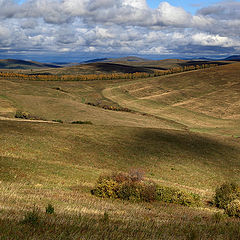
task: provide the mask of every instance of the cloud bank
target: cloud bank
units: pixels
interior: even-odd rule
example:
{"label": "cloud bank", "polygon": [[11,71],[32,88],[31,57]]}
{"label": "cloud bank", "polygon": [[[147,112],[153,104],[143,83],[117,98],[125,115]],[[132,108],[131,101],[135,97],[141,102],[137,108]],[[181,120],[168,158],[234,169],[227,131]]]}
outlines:
{"label": "cloud bank", "polygon": [[12,0],[0,0],[0,56],[7,56],[21,54],[26,55],[43,55],[41,56],[64,54],[69,56],[73,53],[81,56],[90,54],[95,55],[107,54],[144,55],[177,55],[181,56],[190,55],[205,55],[232,54],[240,53],[240,1],[222,1],[214,5],[201,9],[193,16],[182,8],[173,6],[166,2],[161,2],[156,10],[149,8],[145,0],[27,0],[21,5]]}

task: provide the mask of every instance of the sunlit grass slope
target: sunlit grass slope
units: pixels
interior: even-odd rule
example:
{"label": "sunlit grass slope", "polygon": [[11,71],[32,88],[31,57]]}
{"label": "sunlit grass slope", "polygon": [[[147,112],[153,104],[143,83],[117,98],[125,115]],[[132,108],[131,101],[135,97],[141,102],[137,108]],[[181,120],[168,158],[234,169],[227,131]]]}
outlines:
{"label": "sunlit grass slope", "polygon": [[[151,129],[131,127],[117,127],[86,125],[56,124],[6,121],[0,121],[0,203],[1,209],[0,222],[1,228],[0,235],[6,239],[66,239],[66,235],[74,239],[115,239],[187,239],[187,235],[196,234],[203,237],[223,235],[226,240],[229,235],[234,239],[238,236],[236,232],[238,221],[228,219],[228,224],[216,225],[212,216],[215,210],[206,205],[202,208],[190,208],[160,203],[146,204],[99,199],[91,195],[90,191],[100,174],[115,171],[127,171],[132,168],[140,168],[146,170],[146,176],[158,183],[167,186],[173,186],[200,194],[205,199],[211,200],[215,187],[226,180],[235,180],[239,183],[240,160],[240,144],[238,139],[171,130]],[[34,204],[41,209],[41,222],[39,226],[24,225],[19,223],[23,218],[25,212],[30,211]],[[54,204],[56,215],[52,216],[44,216],[45,206],[49,203]],[[106,223],[102,220],[104,212],[108,213],[110,220]]]}
{"label": "sunlit grass slope", "polygon": [[102,92],[106,87],[121,83],[129,80],[101,81],[79,82],[40,82],[0,80],[0,116],[10,117],[14,117],[16,111],[19,110],[30,112],[32,115],[37,116],[41,119],[52,120],[58,119],[69,122],[81,120],[84,121],[91,121],[95,124],[99,124],[119,126],[132,126],[158,128],[175,128],[170,121],[149,116],[145,116],[141,114],[122,112],[111,111],[87,105],[88,102],[111,106],[117,106],[119,105],[106,98],[102,95]]}
{"label": "sunlit grass slope", "polygon": [[114,87],[108,88],[103,91],[104,96],[116,102],[120,105],[137,111],[146,113],[182,124],[187,128],[191,130],[213,132],[232,135],[240,135],[240,117],[239,96],[240,80],[240,64],[236,63],[197,71],[188,72],[162,77],[124,83]]}

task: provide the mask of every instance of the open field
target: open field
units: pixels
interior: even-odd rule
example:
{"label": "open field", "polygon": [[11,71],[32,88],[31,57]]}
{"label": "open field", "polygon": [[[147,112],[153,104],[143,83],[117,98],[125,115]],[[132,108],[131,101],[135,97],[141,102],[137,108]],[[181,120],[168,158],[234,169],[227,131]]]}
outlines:
{"label": "open field", "polygon": [[115,102],[124,107],[127,107],[136,111],[150,114],[154,116],[163,118],[180,123],[190,130],[195,131],[213,132],[222,134],[235,135],[239,135],[240,118],[239,105],[240,69],[240,64],[236,63],[229,65],[221,66],[214,68],[206,69],[197,71],[181,73],[158,78],[149,79],[127,83],[123,83],[118,86],[108,88],[103,91],[103,95],[107,98]]}
{"label": "open field", "polygon": [[[23,237],[33,239],[53,239],[66,239],[54,234],[62,234],[66,237],[68,231],[72,240],[82,236],[85,239],[102,239],[101,231],[108,240],[119,234],[118,240],[127,236],[131,239],[135,239],[133,232],[139,231],[137,239],[173,239],[177,237],[181,239],[190,239],[191,234],[208,239],[212,234],[220,239],[226,239],[230,236],[235,239],[240,236],[237,231],[238,221],[229,219],[218,224],[214,222],[213,216],[216,210],[206,204],[201,208],[190,208],[158,203],[144,204],[124,202],[116,200],[99,199],[89,194],[99,174],[118,170],[127,171],[131,168],[141,168],[146,171],[147,177],[166,186],[174,186],[198,193],[206,200],[211,200],[215,186],[227,180],[235,180],[239,182],[240,163],[239,162],[240,144],[237,139],[169,130],[85,125],[56,124],[0,121],[1,141],[0,157],[1,161],[1,192],[0,196],[1,212],[1,223],[12,235],[14,240],[19,238],[13,234],[20,233],[24,229]],[[30,227],[17,223],[24,217],[24,212],[29,211],[34,205],[40,208],[42,222],[40,227]],[[49,202],[56,208],[56,216],[48,217],[44,215],[44,208]],[[110,220],[108,224],[100,223],[105,211],[109,214]],[[0,236],[10,236],[5,232],[0,230]],[[189,232],[189,225],[193,229]]]}
{"label": "open field", "polygon": [[[129,80],[78,81],[70,82],[52,81],[0,80],[0,239],[216,239],[240,239],[240,220],[222,215],[219,219],[216,214],[219,210],[211,205],[215,187],[226,181],[235,181],[240,184],[240,94],[240,62],[216,67],[152,78]],[[203,205],[199,207],[186,207],[158,202],[148,203],[141,203],[99,198],[91,195],[90,191],[101,174],[122,171],[126,172],[134,168],[144,169],[147,178],[163,186],[171,186],[198,194],[202,197]],[[51,122],[22,121],[14,118],[17,110],[28,112],[40,119]],[[26,212],[31,212],[34,206],[38,209],[38,225],[22,223]],[[50,203],[55,207],[55,215],[45,215],[45,207]],[[104,105],[117,108],[128,108],[131,112],[105,110]],[[74,125],[72,121],[91,121],[93,125]],[[52,120],[61,120],[65,123],[51,123]],[[11,122],[3,117],[12,118]],[[95,107],[87,104],[94,103]]]}

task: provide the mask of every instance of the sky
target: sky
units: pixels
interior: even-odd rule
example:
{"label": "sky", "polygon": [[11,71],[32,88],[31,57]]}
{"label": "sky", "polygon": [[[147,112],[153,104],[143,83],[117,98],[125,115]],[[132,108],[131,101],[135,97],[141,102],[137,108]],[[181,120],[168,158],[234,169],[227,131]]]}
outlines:
{"label": "sky", "polygon": [[168,0],[164,1],[158,0],[0,0],[0,58],[11,58],[49,62],[77,62],[95,58],[131,56],[138,56],[152,59],[175,58],[191,58],[206,57],[219,58],[231,55],[240,54],[240,1],[234,0],[201,0],[197,1],[189,0]]}

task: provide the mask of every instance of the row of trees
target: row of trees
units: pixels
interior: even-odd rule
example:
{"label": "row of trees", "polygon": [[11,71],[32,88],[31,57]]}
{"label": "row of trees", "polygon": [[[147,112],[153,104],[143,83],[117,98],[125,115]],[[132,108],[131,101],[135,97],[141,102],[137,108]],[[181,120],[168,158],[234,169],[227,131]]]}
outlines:
{"label": "row of trees", "polygon": [[125,79],[135,79],[153,77],[161,76],[176,73],[201,69],[218,66],[216,65],[218,64],[204,64],[200,65],[193,65],[181,67],[174,67],[168,70],[156,70],[152,73],[141,72],[131,73],[119,73],[99,74],[77,75],[57,75],[35,74],[27,74],[8,72],[0,72],[0,78],[11,79],[9,80],[14,80],[19,79],[17,80],[50,81],[81,81],[102,80]]}

